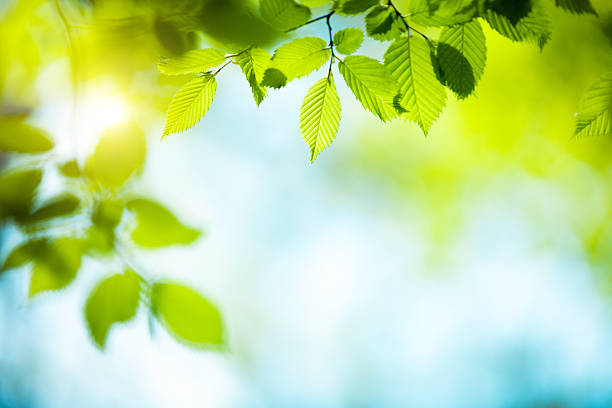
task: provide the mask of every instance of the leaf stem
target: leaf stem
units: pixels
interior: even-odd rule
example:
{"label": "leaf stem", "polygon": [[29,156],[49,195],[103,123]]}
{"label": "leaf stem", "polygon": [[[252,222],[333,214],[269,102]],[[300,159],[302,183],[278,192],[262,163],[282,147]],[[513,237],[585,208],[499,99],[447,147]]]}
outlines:
{"label": "leaf stem", "polygon": [[331,11],[333,12],[328,13],[326,17],[326,23],[328,28],[329,38],[329,45],[331,53],[330,62],[328,73],[328,80],[331,75],[331,72],[334,61],[334,57],[336,57],[334,50],[334,46],[335,46],[333,39],[333,30],[331,24],[331,18],[335,11]]}
{"label": "leaf stem", "polygon": [[213,76],[215,76],[220,72],[227,66],[233,62],[233,59],[229,59],[229,60],[216,70],[212,75]]}
{"label": "leaf stem", "polygon": [[426,41],[430,42],[430,38],[427,35],[408,24],[406,20],[406,18],[399,10],[395,5],[392,0],[388,0],[388,6],[392,8],[395,12],[396,18],[401,20],[408,31],[408,32],[412,31],[418,34],[423,37]]}

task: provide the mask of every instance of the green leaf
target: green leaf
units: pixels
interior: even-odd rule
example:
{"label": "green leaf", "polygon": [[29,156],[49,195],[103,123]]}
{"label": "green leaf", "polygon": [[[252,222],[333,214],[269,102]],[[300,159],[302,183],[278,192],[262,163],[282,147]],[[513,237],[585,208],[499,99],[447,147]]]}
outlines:
{"label": "green leaf", "polygon": [[482,0],[478,1],[474,0],[414,0],[409,3],[406,13],[410,16],[410,21],[426,27],[435,27],[450,26],[467,22],[471,20],[477,15],[478,9],[478,2],[482,3]]}
{"label": "green leaf", "polygon": [[178,91],[174,96],[170,104],[167,115],[165,127],[163,133],[163,137],[190,129],[198,123],[210,108],[216,92],[217,84],[214,76],[210,74],[205,74],[191,80]]}
{"label": "green leaf", "polygon": [[390,40],[400,35],[399,27],[396,20],[395,13],[392,7],[380,5],[372,9],[367,15],[365,19],[366,29],[368,36],[381,41]]}
{"label": "green leaf", "polygon": [[0,151],[6,152],[25,153],[41,153],[51,150],[54,146],[53,141],[48,137],[47,133],[40,129],[24,123],[19,120],[11,119],[0,120]]}
{"label": "green leaf", "polygon": [[396,40],[391,44],[384,56],[385,64],[392,76],[398,83],[401,96],[398,102],[406,111],[402,116],[419,124],[424,133],[428,133],[430,128],[441,112],[446,102],[446,93],[444,87],[439,83],[433,67],[430,47],[426,40],[419,37],[405,37]]}
{"label": "green leaf", "polygon": [[445,28],[441,32],[437,49],[438,60],[445,84],[461,99],[465,98],[474,92],[476,85],[483,75],[486,62],[486,39],[480,24],[476,19],[468,23]]}
{"label": "green leaf", "polygon": [[0,173],[0,219],[11,217],[20,219],[28,216],[32,209],[34,196],[42,178],[42,171],[37,169],[32,170],[14,171]]}
{"label": "green leaf", "polygon": [[337,51],[343,54],[348,55],[353,53],[360,48],[364,38],[364,34],[362,30],[357,28],[346,28],[339,31],[334,35],[333,40]]}
{"label": "green leaf", "polygon": [[580,103],[578,112],[576,116],[576,122],[575,137],[587,137],[608,136],[612,134],[612,72],[605,75],[594,84],[591,87],[584,95]]}
{"label": "green leaf", "polygon": [[340,122],[341,108],[340,102],[333,79],[331,72],[329,76],[318,81],[308,92],[303,102],[300,113],[300,129],[305,142],[309,148],[311,164],[315,160],[318,155],[333,142],[337,134]]}
{"label": "green leaf", "polygon": [[550,38],[549,20],[544,7],[539,3],[534,3],[532,7],[524,17],[519,14],[508,16],[500,13],[493,9],[486,10],[483,16],[491,27],[502,35],[513,41],[518,42],[526,41],[536,44],[542,49]]}
{"label": "green leaf", "polygon": [[258,107],[267,94],[267,89],[260,85],[264,78],[265,71],[270,63],[271,56],[266,50],[259,48],[252,48],[235,57],[236,62],[239,64],[251,87],[254,99]]}
{"label": "green leaf", "polygon": [[[283,45],[274,53],[269,69],[265,73],[264,80],[262,84],[266,86],[277,87],[283,82],[281,77],[274,70],[281,72],[286,78],[284,82],[287,83],[294,79],[303,77],[322,67],[329,59],[331,55],[330,51],[327,47],[326,41],[317,37],[306,37],[299,38]],[[268,74],[269,70],[273,73]],[[274,80],[272,83],[269,78]]]}
{"label": "green leaf", "polygon": [[94,152],[88,159],[85,165],[84,173],[93,181],[106,188],[115,189],[120,187],[136,172],[143,166],[146,154],[146,142],[143,130],[135,122],[113,126],[105,131]]}
{"label": "green leaf", "polygon": [[159,71],[167,75],[180,75],[198,73],[202,73],[225,62],[225,56],[222,51],[215,49],[201,49],[189,51],[178,57],[174,58],[166,58],[161,60],[158,64]]}
{"label": "green leaf", "polygon": [[577,14],[590,14],[597,15],[596,11],[589,0],[555,0],[556,5],[561,8],[572,13]]}
{"label": "green leaf", "polygon": [[343,76],[346,83],[362,106],[384,121],[387,121],[397,116],[396,110],[393,106],[393,100],[398,90],[396,81],[389,73],[382,64],[375,60],[364,56],[347,56],[344,61],[339,63],[339,71]]}
{"label": "green leaf", "polygon": [[76,178],[81,176],[81,171],[77,161],[75,160],[71,160],[59,165],[58,164],[58,169],[63,176],[70,178]]}
{"label": "green leaf", "polygon": [[260,0],[260,9],[263,19],[267,21],[271,26],[283,31],[297,27],[309,20],[311,16],[311,12],[309,8],[298,4],[292,0]]}
{"label": "green leaf", "polygon": [[132,270],[127,270],[122,274],[116,274],[100,282],[91,293],[87,301],[85,308],[85,315],[90,333],[96,344],[101,348],[105,347],[106,342],[109,331],[113,325],[131,320],[136,314],[139,305],[140,289],[140,283],[139,278]]}
{"label": "green leaf", "polygon": [[132,232],[131,237],[135,244],[145,248],[158,248],[171,245],[185,245],[194,242],[200,235],[200,231],[184,225],[167,209],[163,206],[153,201],[144,199],[135,199],[128,202],[126,208],[136,215],[137,223],[136,227]]}
{"label": "green leaf", "polygon": [[71,238],[60,238],[53,241],[48,240],[44,240],[33,248],[36,250],[29,254],[34,263],[32,270],[29,293],[30,297],[45,291],[58,290],[63,288],[73,281],[81,265],[81,260],[83,248],[83,244],[80,240]]}
{"label": "green leaf", "polygon": [[336,0],[333,9],[340,14],[349,15],[353,15],[358,14],[364,12],[380,3],[380,0]]}
{"label": "green leaf", "polygon": [[27,223],[34,223],[48,220],[52,218],[68,216],[73,214],[80,206],[80,199],[74,195],[70,194],[66,194],[52,199],[29,215],[22,220]]}
{"label": "green leaf", "polygon": [[192,346],[201,347],[224,344],[224,333],[222,321],[219,311],[208,301],[193,290],[181,285],[166,283],[156,283],[152,286],[151,295],[151,308],[154,315],[176,339]]}
{"label": "green leaf", "polygon": [[33,239],[21,244],[14,248],[6,258],[0,270],[3,271],[23,266],[33,261],[33,255],[44,250],[43,247],[48,244],[46,239]]}

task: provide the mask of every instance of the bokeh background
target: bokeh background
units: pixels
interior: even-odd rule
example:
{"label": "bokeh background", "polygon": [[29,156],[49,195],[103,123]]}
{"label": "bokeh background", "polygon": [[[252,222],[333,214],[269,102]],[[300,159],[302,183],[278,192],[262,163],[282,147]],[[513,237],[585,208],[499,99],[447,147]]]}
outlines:
{"label": "bokeh background", "polygon": [[[85,157],[107,125],[135,118],[148,132],[146,169],[134,188],[165,203],[186,221],[203,229],[206,235],[191,247],[139,253],[138,261],[149,275],[188,282],[216,304],[226,320],[229,351],[195,351],[175,342],[162,330],[149,330],[146,312],[111,332],[105,352],[93,346],[82,315],[86,294],[102,277],[117,271],[114,263],[87,262],[75,282],[65,290],[27,300],[28,269],[11,271],[0,277],[0,407],[318,407],[612,407],[612,142],[606,139],[572,140],[575,112],[582,92],[612,66],[612,5],[606,0],[592,1],[601,16],[573,16],[551,8],[553,38],[541,53],[535,46],[515,44],[487,29],[488,65],[476,95],[458,104],[450,94],[447,110],[425,139],[415,125],[400,121],[384,124],[364,112],[337,75],[343,110],[339,137],[314,165],[308,165],[308,152],[299,134],[298,118],[302,97],[322,73],[297,81],[270,95],[258,109],[239,68],[233,65],[218,75],[219,88],[211,110],[193,130],[160,141],[165,107],[182,81],[158,76],[155,60],[201,39],[164,25],[147,2],[98,2],[97,15],[87,15],[88,4],[60,1],[73,27],[75,50],[67,51],[65,29],[52,0],[0,1],[0,80],[3,111],[27,111],[31,122],[54,136],[61,154]],[[359,52],[381,57],[385,45],[371,41]],[[71,52],[77,54],[78,105],[74,100]],[[326,36],[325,26],[314,25],[299,32]],[[360,22],[340,17],[333,21],[339,28]],[[3,231],[3,243],[13,242],[9,231]]]}

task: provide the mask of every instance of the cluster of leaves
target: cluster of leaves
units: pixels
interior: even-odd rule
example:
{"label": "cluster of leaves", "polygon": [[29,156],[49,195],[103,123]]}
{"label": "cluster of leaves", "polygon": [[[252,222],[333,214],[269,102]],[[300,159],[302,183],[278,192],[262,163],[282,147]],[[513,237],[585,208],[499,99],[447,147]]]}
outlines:
{"label": "cluster of leaves", "polygon": [[[15,117],[0,119],[0,152],[8,153],[14,163],[0,173],[0,221],[5,230],[10,224],[21,234],[22,242],[11,250],[1,265],[0,275],[11,269],[31,265],[29,296],[34,297],[44,292],[64,289],[75,279],[86,257],[107,263],[119,260],[121,272],[106,277],[91,291],[85,306],[85,316],[91,337],[100,348],[104,348],[111,327],[117,323],[126,322],[135,317],[140,304],[178,340],[189,345],[202,347],[219,346],[225,342],[220,313],[210,302],[191,289],[180,284],[146,279],[128,254],[131,249],[152,249],[192,243],[201,235],[200,231],[183,224],[165,207],[156,201],[131,194],[130,186],[146,160],[146,144],[143,131],[134,123],[123,124],[107,129],[94,151],[82,166],[75,160],[59,160],[54,153],[54,142],[45,132]],[[50,198],[44,198],[43,180],[59,176],[63,192]]]}
{"label": "cluster of leaves", "polygon": [[[214,98],[217,85],[216,76],[230,63],[239,64],[251,88],[258,107],[270,90],[283,87],[295,79],[307,76],[329,63],[328,73],[311,87],[302,104],[300,115],[300,131],[309,150],[311,162],[335,140],[340,125],[341,107],[332,68],[335,63],[346,84],[363,107],[384,122],[399,118],[415,122],[426,135],[445,107],[448,89],[460,100],[473,94],[484,72],[487,58],[486,38],[480,22],[485,22],[494,30],[513,41],[530,42],[542,48],[551,37],[546,3],[552,2],[556,6],[575,14],[596,13],[589,0],[412,0],[403,11],[391,0],[304,0],[300,3],[293,0],[260,0],[260,17],[279,32],[292,32],[311,23],[326,22],[329,33],[329,40],[311,36],[298,37],[280,46],[272,55],[256,44],[232,54],[218,49],[193,50],[174,58],[163,58],[159,64],[159,70],[166,75],[192,75],[192,79],[177,92],[170,104],[163,136],[184,131],[194,126],[206,113]],[[374,40],[391,42],[386,51],[382,62],[368,56],[353,55],[361,46],[366,35]],[[334,32],[331,21],[335,14],[349,16],[363,15],[365,29],[350,26]],[[327,13],[312,19],[311,6],[327,6]],[[435,39],[424,33],[428,28],[439,28],[439,37]]]}

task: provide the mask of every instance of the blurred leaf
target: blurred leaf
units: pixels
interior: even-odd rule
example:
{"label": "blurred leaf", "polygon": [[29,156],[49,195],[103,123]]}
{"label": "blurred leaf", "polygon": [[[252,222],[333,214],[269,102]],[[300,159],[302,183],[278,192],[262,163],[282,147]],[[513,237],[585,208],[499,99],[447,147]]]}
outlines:
{"label": "blurred leaf", "polygon": [[222,320],[218,310],[209,302],[193,290],[181,285],[166,283],[155,283],[151,291],[151,308],[155,316],[175,338],[189,345],[197,347],[204,347],[212,345],[223,345],[224,337]]}
{"label": "blurred leaf", "polygon": [[121,220],[124,208],[124,204],[120,200],[106,199],[95,204],[91,217],[92,225],[88,231],[86,244],[88,253],[96,255],[105,255],[113,252],[115,248],[115,243],[116,235],[115,230]]}
{"label": "blurred leaf", "polygon": [[605,75],[594,84],[591,87],[582,98],[576,118],[576,122],[575,137],[588,137],[607,136],[612,134],[612,72]]}
{"label": "blurred leaf", "polygon": [[9,217],[22,218],[26,217],[31,211],[33,204],[34,195],[42,179],[42,171],[37,169],[29,170],[6,172],[0,174],[0,219]]}
{"label": "blurred leaf", "polygon": [[486,63],[486,39],[479,22],[475,20],[467,23],[445,28],[441,32],[437,49],[438,62],[442,71],[442,76],[445,83],[461,100],[474,92],[477,83],[483,75]]}
{"label": "blurred leaf", "polygon": [[43,130],[29,125],[14,119],[2,119],[0,122],[0,151],[22,153],[39,153],[51,150],[54,146],[53,142]]}
{"label": "blurred leaf", "polygon": [[308,92],[303,102],[300,113],[300,130],[305,142],[309,149],[311,164],[321,152],[332,143],[336,136],[340,124],[341,108],[340,102],[333,79],[331,72],[329,76],[318,81]]}
{"label": "blurred leaf", "polygon": [[[294,40],[281,46],[280,48],[276,50],[269,68],[264,75],[263,85],[277,88],[280,82],[276,82],[270,83],[268,71],[278,71],[282,73],[286,79],[285,83],[308,75],[320,68],[329,60],[331,53],[327,46],[327,42],[321,38],[315,37],[302,37]],[[271,77],[276,79],[281,77],[276,73]]]}
{"label": "blurred leaf", "polygon": [[555,0],[556,5],[559,7],[575,14],[581,14],[586,13],[590,14],[597,15],[597,13],[589,0]]}
{"label": "blurred leaf", "polygon": [[346,28],[335,33],[333,40],[337,51],[343,54],[348,55],[353,53],[360,48],[364,38],[363,30],[356,28]]}
{"label": "blurred leaf", "polygon": [[132,174],[141,168],[144,162],[146,153],[146,144],[144,132],[136,123],[132,122],[127,124],[119,124],[108,129],[104,134],[97,146],[92,156],[89,157],[85,166],[84,173],[92,180],[107,188],[114,189],[121,187],[128,179]]}
{"label": "blurred leaf", "polygon": [[397,116],[397,112],[393,106],[393,100],[398,90],[396,82],[394,78],[390,76],[384,66],[374,59],[362,56],[347,56],[344,61],[339,63],[339,71],[343,76],[346,83],[362,106],[374,114],[382,120],[387,121]]}
{"label": "blurred leaf", "polygon": [[33,260],[32,255],[43,251],[48,242],[44,239],[34,239],[25,242],[15,247],[9,255],[5,259],[1,269],[3,271],[15,268],[18,268],[27,264]]}
{"label": "blurred leaf", "polygon": [[83,247],[82,241],[72,238],[61,238],[54,240],[42,240],[40,243],[29,248],[29,257],[33,262],[32,274],[29,293],[30,297],[44,291],[54,290],[58,290],[63,288],[73,281],[80,267]]}
{"label": "blurred leaf", "polygon": [[380,0],[336,0],[334,4],[334,10],[340,14],[349,15],[353,15],[358,14],[364,12],[373,7],[380,4]]}
{"label": "blurred leaf", "polygon": [[258,107],[267,94],[267,89],[259,84],[263,81],[265,71],[270,63],[271,56],[266,50],[258,48],[252,48],[235,57],[236,62],[239,64],[251,87],[254,99]]}
{"label": "blurred leaf", "polygon": [[128,202],[126,207],[136,215],[137,224],[136,228],[132,231],[131,237],[135,244],[147,248],[157,248],[172,245],[185,245],[194,242],[200,235],[200,231],[183,225],[168,209],[156,202],[144,199],[136,199]]}
{"label": "blurred leaf", "polygon": [[401,98],[398,103],[407,111],[402,116],[417,123],[426,135],[446,104],[446,91],[437,79],[432,62],[431,50],[426,40],[416,37],[407,37],[395,40],[389,47],[384,56],[385,64],[392,76],[398,81]]}
{"label": "blurred leaf", "polygon": [[97,203],[94,208],[91,219],[94,224],[108,226],[114,228],[120,223],[124,208],[123,204],[120,200],[106,199]]}
{"label": "blurred leaf", "polygon": [[220,50],[209,48],[211,49],[202,49],[189,51],[182,55],[174,58],[166,58],[161,60],[158,65],[159,71],[167,75],[181,75],[193,73],[202,73],[225,62],[225,54]]}
{"label": "blurred leaf", "polygon": [[111,327],[115,324],[129,321],[135,316],[138,308],[140,296],[140,283],[139,278],[132,270],[127,270],[122,274],[116,274],[100,282],[91,293],[87,301],[85,308],[85,315],[90,333],[95,342],[100,348],[104,348]]}
{"label": "blurred leaf", "polygon": [[81,171],[77,161],[75,160],[71,160],[57,166],[60,172],[60,173],[66,177],[72,178],[76,178],[81,176]]}
{"label": "blurred leaf", "polygon": [[298,4],[292,0],[260,0],[260,11],[263,18],[265,20],[272,26],[283,31],[297,27],[309,20],[311,16],[311,12],[309,8]]}
{"label": "blurred leaf", "polygon": [[210,74],[205,74],[191,80],[178,91],[174,96],[170,104],[162,137],[165,137],[171,134],[182,132],[191,128],[199,122],[209,109],[213,101],[217,88],[217,84],[214,76]]}
{"label": "blurred leaf", "polygon": [[66,195],[54,198],[32,213],[22,220],[26,223],[33,223],[48,220],[52,218],[67,216],[72,214],[80,207],[80,199],[72,194],[68,194]]}
{"label": "blurred leaf", "polygon": [[179,24],[176,23],[163,18],[158,15],[154,18],[153,29],[158,40],[166,52],[170,55],[179,55],[183,54],[196,46],[196,37],[191,33],[184,32]]}

